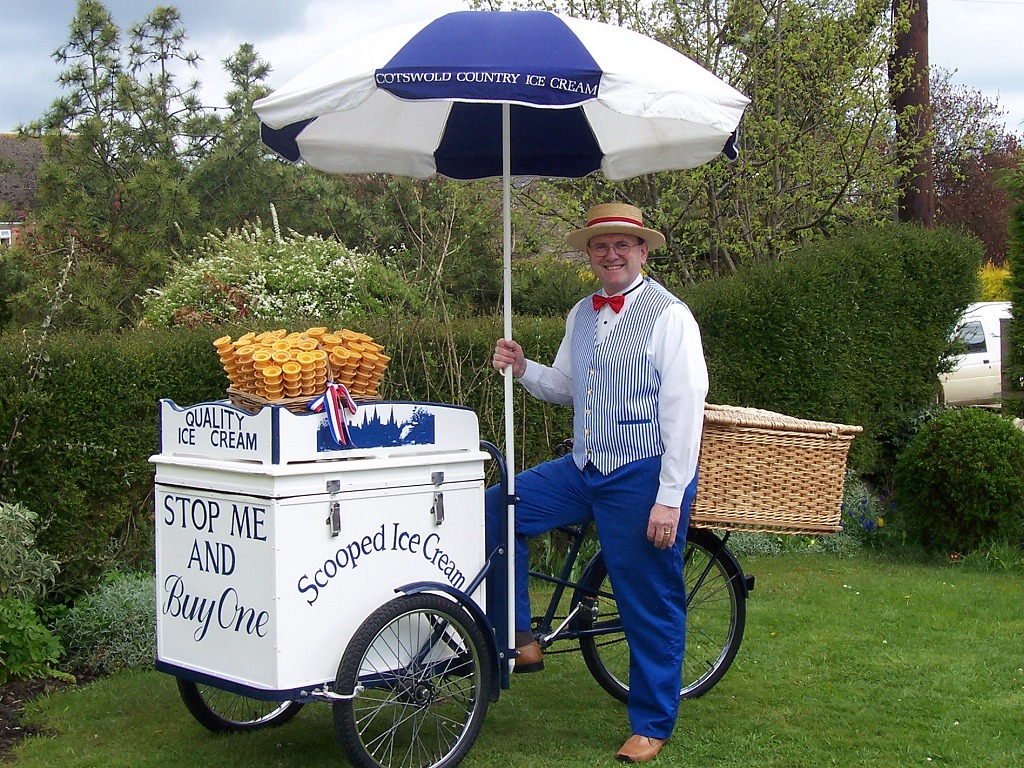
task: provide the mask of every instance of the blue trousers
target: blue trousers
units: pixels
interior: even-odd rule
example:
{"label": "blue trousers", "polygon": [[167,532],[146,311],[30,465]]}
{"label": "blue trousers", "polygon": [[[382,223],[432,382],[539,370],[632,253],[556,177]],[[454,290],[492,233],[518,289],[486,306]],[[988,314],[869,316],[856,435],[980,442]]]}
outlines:
{"label": "blue trousers", "polygon": [[[696,492],[696,477],[685,494],[675,546],[664,550],[657,549],[646,537],[649,515],[659,488],[660,456],[636,461],[603,476],[589,463],[581,472],[570,455],[534,467],[516,475],[515,542],[516,573],[515,594],[515,630],[531,630],[531,612],[528,588],[528,538],[564,525],[594,522],[630,648],[630,661],[628,713],[633,734],[665,739],[671,734],[677,717],[685,641],[686,597],[681,565],[690,507]],[[489,550],[498,539],[502,499],[497,485],[486,492],[486,510]]]}

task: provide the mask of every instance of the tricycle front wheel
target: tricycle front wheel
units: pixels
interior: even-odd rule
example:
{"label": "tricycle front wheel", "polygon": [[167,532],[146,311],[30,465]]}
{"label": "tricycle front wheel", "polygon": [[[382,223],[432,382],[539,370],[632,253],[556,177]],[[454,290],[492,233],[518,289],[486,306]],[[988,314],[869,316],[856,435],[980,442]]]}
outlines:
{"label": "tricycle front wheel", "polygon": [[479,734],[492,695],[489,665],[494,663],[481,628],[458,603],[434,594],[422,593],[395,598],[375,611],[353,635],[339,665],[335,691],[354,697],[334,702],[334,720],[339,740],[350,761],[360,768],[451,768],[462,760]]}
{"label": "tricycle front wheel", "polygon": [[215,732],[246,731],[283,725],[294,717],[304,705],[298,702],[265,701],[244,696],[210,686],[179,678],[177,682],[180,695],[187,709],[198,722],[208,729]]}

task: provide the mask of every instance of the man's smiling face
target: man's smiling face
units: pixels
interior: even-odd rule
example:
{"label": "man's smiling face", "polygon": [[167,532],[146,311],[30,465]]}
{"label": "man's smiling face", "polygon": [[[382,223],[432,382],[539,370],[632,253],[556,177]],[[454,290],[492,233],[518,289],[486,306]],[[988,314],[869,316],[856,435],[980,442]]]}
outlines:
{"label": "man's smiling face", "polygon": [[607,295],[614,295],[627,289],[640,273],[642,267],[647,261],[648,245],[634,235],[610,233],[595,236],[588,242],[587,251],[592,271],[600,281]]}

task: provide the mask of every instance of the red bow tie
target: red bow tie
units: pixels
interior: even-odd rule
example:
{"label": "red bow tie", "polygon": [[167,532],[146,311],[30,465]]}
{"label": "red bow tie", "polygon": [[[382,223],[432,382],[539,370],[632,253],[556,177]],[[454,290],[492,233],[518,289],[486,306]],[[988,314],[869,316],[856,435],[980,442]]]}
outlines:
{"label": "red bow tie", "polygon": [[624,303],[624,295],[618,295],[607,297],[596,294],[592,296],[592,302],[594,310],[600,310],[606,304],[610,306],[616,313],[620,312]]}

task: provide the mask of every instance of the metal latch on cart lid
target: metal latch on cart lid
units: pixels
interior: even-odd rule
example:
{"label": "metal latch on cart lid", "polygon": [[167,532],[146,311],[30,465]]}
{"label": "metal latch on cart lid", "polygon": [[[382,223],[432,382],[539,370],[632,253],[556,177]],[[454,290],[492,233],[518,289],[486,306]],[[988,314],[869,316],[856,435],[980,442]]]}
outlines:
{"label": "metal latch on cart lid", "polygon": [[[444,521],[444,507],[443,492],[439,490],[435,489],[433,496],[433,500],[431,512],[435,526],[441,525]],[[444,484],[444,472],[439,471],[431,473],[431,481],[436,488]]]}
{"label": "metal latch on cart lid", "polygon": [[[333,498],[329,504],[329,515],[325,523],[330,527],[331,538],[339,536],[341,528],[341,502]],[[326,485],[328,493],[332,495],[339,493],[341,484],[339,480],[329,480]]]}

